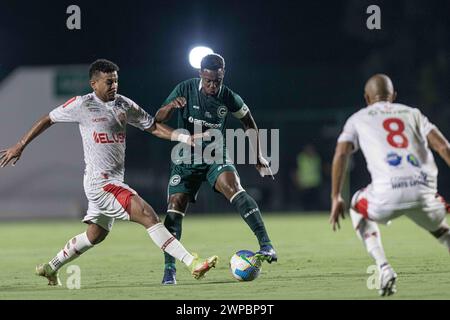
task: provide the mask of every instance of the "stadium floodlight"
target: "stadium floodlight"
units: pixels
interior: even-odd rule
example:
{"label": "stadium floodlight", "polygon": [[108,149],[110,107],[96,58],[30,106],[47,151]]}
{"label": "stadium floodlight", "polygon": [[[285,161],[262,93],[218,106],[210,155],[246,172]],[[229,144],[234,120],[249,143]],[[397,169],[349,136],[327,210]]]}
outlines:
{"label": "stadium floodlight", "polygon": [[207,47],[201,46],[199,46],[192,49],[189,54],[189,61],[190,63],[193,68],[200,69],[200,65],[202,58],[209,54],[213,54],[213,50]]}

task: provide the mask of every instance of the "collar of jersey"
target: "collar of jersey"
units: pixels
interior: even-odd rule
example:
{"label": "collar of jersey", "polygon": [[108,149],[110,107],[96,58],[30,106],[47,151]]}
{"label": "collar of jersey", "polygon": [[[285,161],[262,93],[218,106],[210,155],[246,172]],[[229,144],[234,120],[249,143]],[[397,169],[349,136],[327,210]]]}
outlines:
{"label": "collar of jersey", "polygon": [[381,107],[388,106],[388,107],[392,104],[388,101],[379,101],[377,102],[376,102],[368,106],[369,107]]}
{"label": "collar of jersey", "polygon": [[112,107],[114,106],[115,100],[107,102],[102,101],[96,94],[94,91],[93,94],[92,92],[95,101],[99,103],[108,107]]}

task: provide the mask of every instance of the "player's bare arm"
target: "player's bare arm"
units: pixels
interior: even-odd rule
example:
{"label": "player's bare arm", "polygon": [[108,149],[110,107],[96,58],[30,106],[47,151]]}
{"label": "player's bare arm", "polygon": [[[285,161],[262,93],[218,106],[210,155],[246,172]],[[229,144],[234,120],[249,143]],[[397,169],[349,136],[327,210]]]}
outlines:
{"label": "player's bare arm", "polygon": [[[257,161],[256,168],[261,175],[262,176],[263,176],[262,171],[263,168],[270,168],[269,162],[262,156],[260,144],[259,135],[260,134],[257,134],[257,144],[256,146],[252,145],[253,150],[258,150],[256,151],[257,157]],[[258,133],[258,127],[253,117],[252,116],[250,111],[248,111],[246,115],[242,118],[240,120],[245,131],[249,129],[253,129]]]}
{"label": "player's bare arm", "polygon": [[50,118],[49,115],[45,115],[35,123],[32,127],[15,145],[8,148],[0,151],[0,167],[6,167],[10,162],[14,166],[20,158],[22,153],[25,148],[32,140],[43,132],[50,127],[53,123]]}
{"label": "player's bare arm", "polygon": [[194,138],[193,136],[181,133],[168,126],[161,123],[156,122],[149,128],[145,130],[159,138],[167,140],[183,142],[184,143],[194,146]]}
{"label": "player's bare arm", "polygon": [[353,144],[349,142],[343,142],[337,144],[333,160],[332,169],[332,191],[331,195],[332,205],[329,222],[331,223],[334,231],[336,231],[336,226],[339,230],[340,228],[339,218],[345,219],[344,211],[346,206],[342,197],[342,190],[345,178],[346,171],[348,162],[353,149]]}
{"label": "player's bare arm", "polygon": [[430,147],[442,157],[449,167],[450,165],[450,144],[449,142],[441,132],[437,129],[434,129],[430,131],[431,132],[427,135],[427,139]]}
{"label": "player's bare arm", "polygon": [[157,112],[155,116],[155,121],[159,123],[163,123],[171,119],[173,113],[175,109],[183,108],[186,104],[186,99],[183,97],[177,97],[168,104],[160,108]]}

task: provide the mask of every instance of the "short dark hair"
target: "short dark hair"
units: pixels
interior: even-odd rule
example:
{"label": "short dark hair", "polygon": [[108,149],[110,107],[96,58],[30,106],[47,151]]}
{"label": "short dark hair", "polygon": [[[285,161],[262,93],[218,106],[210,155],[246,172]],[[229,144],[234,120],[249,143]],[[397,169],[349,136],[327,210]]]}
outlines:
{"label": "short dark hair", "polygon": [[114,63],[108,60],[104,59],[98,59],[92,63],[89,69],[89,77],[91,80],[94,76],[100,72],[109,73],[116,71],[119,71],[119,67]]}
{"label": "short dark hair", "polygon": [[215,71],[219,69],[225,69],[225,63],[224,59],[221,55],[214,53],[213,54],[209,54],[204,57],[201,61],[201,70],[206,69]]}

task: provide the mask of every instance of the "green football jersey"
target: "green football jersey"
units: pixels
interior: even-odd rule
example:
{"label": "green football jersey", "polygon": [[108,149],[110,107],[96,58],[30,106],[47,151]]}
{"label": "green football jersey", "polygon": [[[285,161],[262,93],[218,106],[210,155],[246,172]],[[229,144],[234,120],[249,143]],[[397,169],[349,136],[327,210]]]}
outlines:
{"label": "green football jersey", "polygon": [[[177,128],[182,128],[187,130],[194,135],[194,125],[201,126],[203,133],[209,129],[216,129],[222,132],[223,138],[224,155],[226,155],[226,143],[225,134],[227,117],[230,113],[240,119],[248,112],[248,108],[240,96],[224,85],[221,86],[219,93],[215,96],[207,96],[201,92],[201,78],[196,78],[182,82],[176,86],[164,103],[164,106],[177,97],[185,97],[187,104],[182,108],[178,109],[178,121]],[[202,149],[215,141],[204,141]],[[194,160],[194,155],[192,151],[192,160]],[[184,155],[180,154],[181,158]]]}

